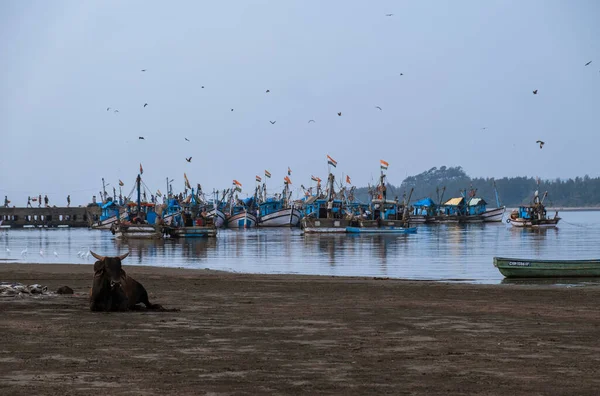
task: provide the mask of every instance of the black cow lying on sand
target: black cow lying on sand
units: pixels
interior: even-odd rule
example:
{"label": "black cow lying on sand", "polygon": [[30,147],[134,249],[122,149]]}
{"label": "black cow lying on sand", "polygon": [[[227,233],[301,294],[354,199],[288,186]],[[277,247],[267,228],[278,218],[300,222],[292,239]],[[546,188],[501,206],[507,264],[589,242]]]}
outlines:
{"label": "black cow lying on sand", "polygon": [[149,309],[167,311],[160,304],[151,304],[148,299],[148,293],[142,285],[126,274],[122,267],[121,261],[127,257],[129,253],[116,257],[106,257],[90,252],[97,260],[94,265],[94,275],[92,287],[90,294],[90,311],[123,311],[137,309],[137,304],[142,303]]}

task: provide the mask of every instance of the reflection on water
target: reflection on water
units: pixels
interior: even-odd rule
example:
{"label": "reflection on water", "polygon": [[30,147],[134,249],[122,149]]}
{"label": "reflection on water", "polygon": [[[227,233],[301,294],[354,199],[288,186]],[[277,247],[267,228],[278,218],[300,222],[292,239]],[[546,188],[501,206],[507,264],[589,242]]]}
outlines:
{"label": "reflection on water", "polygon": [[[503,278],[491,263],[494,256],[529,258],[566,259],[599,258],[600,254],[597,248],[600,237],[600,212],[565,212],[559,229],[535,231],[510,228],[505,223],[485,224],[419,226],[417,234],[399,235],[317,235],[303,235],[299,229],[270,229],[228,230],[220,231],[217,238],[146,241],[118,241],[108,232],[79,229],[54,229],[0,230],[0,258],[16,261],[44,263],[93,263],[93,258],[82,258],[76,254],[89,248],[102,255],[113,255],[131,252],[125,263],[130,264],[213,269],[254,273],[285,273],[393,277],[413,279],[454,280],[465,280],[469,282],[499,283]],[[28,251],[26,256],[20,257],[23,249]]]}

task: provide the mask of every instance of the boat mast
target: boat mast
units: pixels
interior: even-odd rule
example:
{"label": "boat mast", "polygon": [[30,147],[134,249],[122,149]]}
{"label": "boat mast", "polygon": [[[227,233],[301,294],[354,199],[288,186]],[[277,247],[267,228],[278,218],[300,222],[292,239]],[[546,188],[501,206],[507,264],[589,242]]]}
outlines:
{"label": "boat mast", "polygon": [[495,195],[497,206],[499,208],[501,207],[500,204],[499,196],[497,190],[495,181],[494,179],[493,184]]}
{"label": "boat mast", "polygon": [[141,192],[140,188],[141,182],[141,176],[138,174],[136,181],[137,193],[137,206],[138,216],[141,212]]}
{"label": "boat mast", "polygon": [[106,179],[102,178],[103,191],[103,195],[102,199],[103,203],[106,203],[107,197],[107,193],[105,187],[105,180]]}

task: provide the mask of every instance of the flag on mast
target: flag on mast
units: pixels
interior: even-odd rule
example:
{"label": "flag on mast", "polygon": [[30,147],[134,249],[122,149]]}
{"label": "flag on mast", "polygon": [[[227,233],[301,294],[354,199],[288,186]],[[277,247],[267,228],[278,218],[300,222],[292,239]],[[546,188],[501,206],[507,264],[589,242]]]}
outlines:
{"label": "flag on mast", "polygon": [[234,179],[233,182],[233,184],[238,185],[236,186],[242,187],[242,184],[238,181]]}
{"label": "flag on mast", "polygon": [[158,197],[162,197],[162,192],[161,194],[160,190],[157,190],[156,194]]}
{"label": "flag on mast", "polygon": [[288,165],[288,169],[287,173],[288,171],[288,176],[290,176],[292,172],[289,166]]}
{"label": "flag on mast", "polygon": [[330,165],[334,167],[337,167],[337,161],[336,161],[331,157],[328,155],[327,154],[328,164],[329,165]]}
{"label": "flag on mast", "polygon": [[265,177],[270,178],[271,178],[271,173],[269,171],[265,170]]}
{"label": "flag on mast", "polygon": [[311,180],[318,182],[321,180],[317,177],[312,175],[311,175]]}
{"label": "flag on mast", "polygon": [[261,178],[261,177],[257,175],[256,178],[256,182],[260,183],[262,179]]}
{"label": "flag on mast", "polygon": [[119,186],[124,186],[124,184],[119,178]]}
{"label": "flag on mast", "polygon": [[346,182],[347,184],[351,184],[351,179],[348,174],[346,177]]}
{"label": "flag on mast", "polygon": [[143,174],[143,168],[141,162],[140,165],[140,174]]}
{"label": "flag on mast", "polygon": [[381,170],[387,170],[389,165],[389,163],[383,160],[380,160],[380,164]]}
{"label": "flag on mast", "polygon": [[288,184],[292,184],[291,180],[290,180],[289,176],[285,176],[284,179],[285,183]]}
{"label": "flag on mast", "polygon": [[186,188],[191,189],[191,186],[187,177],[186,173],[184,173],[185,185]]}

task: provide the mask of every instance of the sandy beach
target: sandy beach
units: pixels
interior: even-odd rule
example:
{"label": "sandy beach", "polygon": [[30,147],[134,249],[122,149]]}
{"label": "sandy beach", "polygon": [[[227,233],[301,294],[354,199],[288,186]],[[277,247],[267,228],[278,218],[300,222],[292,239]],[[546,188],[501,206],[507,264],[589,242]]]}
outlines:
{"label": "sandy beach", "polygon": [[128,273],[145,285],[153,301],[181,312],[90,313],[87,298],[92,276],[90,265],[70,265],[0,264],[0,280],[44,284],[53,290],[66,284],[75,290],[74,296],[0,297],[0,395],[52,395],[101,394],[120,395],[357,394],[484,394],[488,395],[597,394],[599,385],[598,366],[600,311],[598,304],[600,290],[596,287],[574,287],[502,285],[495,286],[404,281],[387,279],[233,274],[213,271],[124,266]]}

